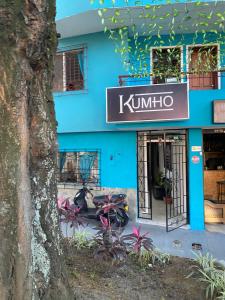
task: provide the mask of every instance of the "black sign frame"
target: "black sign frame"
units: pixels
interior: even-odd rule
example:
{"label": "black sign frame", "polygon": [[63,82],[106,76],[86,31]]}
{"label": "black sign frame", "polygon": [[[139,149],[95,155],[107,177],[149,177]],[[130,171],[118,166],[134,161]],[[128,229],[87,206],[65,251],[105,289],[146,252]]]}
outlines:
{"label": "black sign frame", "polygon": [[[146,85],[132,86],[116,87],[106,88],[106,123],[132,123],[151,122],[174,121],[178,121],[187,120],[190,118],[189,99],[189,87],[188,83],[167,83],[165,84]],[[123,94],[119,96],[119,93],[126,91],[128,95],[151,95],[156,94],[161,96],[164,95],[167,100],[164,104],[168,107],[170,103],[168,101],[170,94],[176,94],[176,96],[180,98],[178,102],[176,98],[177,106],[172,109],[163,109],[155,110],[137,111],[137,113],[140,113],[145,116],[147,112],[149,117],[139,118],[135,117],[134,119],[131,118],[133,113],[126,113],[124,119],[118,117],[119,113],[119,110],[115,111],[111,111],[117,108],[120,101],[120,105],[119,109],[121,110],[121,103]],[[155,112],[158,117],[154,118],[151,112]],[[125,102],[126,105],[130,98],[128,97]],[[159,113],[163,113],[161,112],[165,113],[159,118]],[[169,113],[169,111],[173,111],[173,114]],[[156,102],[160,102],[159,101],[154,98]],[[129,109],[133,109],[130,106],[129,104]],[[109,93],[111,98],[109,100]],[[138,93],[134,93],[135,90]],[[146,91],[150,91],[147,94]]]}

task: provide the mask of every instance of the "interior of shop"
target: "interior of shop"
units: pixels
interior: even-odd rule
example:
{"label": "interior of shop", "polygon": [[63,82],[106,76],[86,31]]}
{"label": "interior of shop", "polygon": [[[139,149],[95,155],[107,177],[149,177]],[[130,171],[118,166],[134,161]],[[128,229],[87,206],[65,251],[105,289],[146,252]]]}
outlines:
{"label": "interior of shop", "polygon": [[221,228],[225,229],[225,129],[217,129],[213,130],[204,130],[203,134],[204,168],[204,187],[205,209],[205,220],[206,224],[224,224]]}
{"label": "interior of shop", "polygon": [[[152,203],[152,220],[156,223],[160,224],[165,225],[166,220],[165,215],[166,217],[166,204],[163,200],[165,196],[165,189],[163,183],[165,176],[164,148],[164,144],[157,138],[152,140],[148,145],[148,159],[149,157],[148,180],[149,190],[151,191]],[[169,144],[167,146],[167,152],[171,148]]]}

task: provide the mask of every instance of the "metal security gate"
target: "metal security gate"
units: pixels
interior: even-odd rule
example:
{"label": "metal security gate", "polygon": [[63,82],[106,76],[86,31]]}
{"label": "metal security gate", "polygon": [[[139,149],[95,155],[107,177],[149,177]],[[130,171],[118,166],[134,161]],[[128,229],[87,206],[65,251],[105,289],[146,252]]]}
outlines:
{"label": "metal security gate", "polygon": [[187,224],[187,189],[187,170],[186,147],[186,131],[168,131],[164,132],[154,131],[148,131],[146,132],[138,132],[138,149],[137,153],[138,157],[138,217],[151,220],[157,220],[157,215],[153,208],[153,202],[157,199],[162,200],[165,205],[165,221],[167,232]]}

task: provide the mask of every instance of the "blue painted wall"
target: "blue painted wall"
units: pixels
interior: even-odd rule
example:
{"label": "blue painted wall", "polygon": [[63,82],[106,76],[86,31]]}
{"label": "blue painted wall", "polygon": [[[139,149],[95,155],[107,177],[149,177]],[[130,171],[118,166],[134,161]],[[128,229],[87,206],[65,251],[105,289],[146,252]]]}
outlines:
{"label": "blue painted wall", "polygon": [[59,49],[72,49],[78,45],[83,44],[87,47],[87,75],[86,90],[83,91],[73,92],[58,93],[54,95],[57,120],[59,124],[58,128],[58,132],[76,132],[99,131],[107,130],[105,111],[105,93],[106,87],[114,86],[118,85],[118,74],[124,74],[124,71],[120,56],[114,52],[114,44],[108,39],[104,33],[96,33],[98,34],[86,35],[78,38],[70,39],[66,39],[60,42]]}
{"label": "blue painted wall", "polygon": [[136,147],[136,132],[130,132],[110,133],[104,132],[106,133],[97,133],[93,134],[89,133],[65,134],[58,134],[59,149],[64,150],[84,150],[88,149],[90,150],[101,149],[101,187],[122,188],[132,188],[136,189],[137,187]]}
{"label": "blue painted wall", "polygon": [[[175,127],[185,128],[190,127],[208,127],[214,125],[212,122],[212,101],[216,99],[225,99],[225,75],[222,76],[222,89],[218,90],[198,91],[190,91],[189,95],[190,103],[190,119],[185,121],[135,123],[131,124],[106,124],[106,114],[105,93],[106,87],[111,87],[118,86],[118,75],[127,74],[121,61],[120,55],[115,53],[115,44],[103,33],[97,33],[74,38],[61,40],[59,46],[61,50],[66,50],[75,48],[82,43],[87,47],[87,58],[86,67],[87,71],[86,90],[75,92],[58,93],[54,95],[57,120],[59,124],[58,129],[58,133],[69,132],[95,132],[102,131],[135,130],[143,128],[155,128],[162,127],[166,128]],[[191,41],[191,37],[187,36],[187,43]],[[225,65],[225,61],[221,61],[221,68]]]}
{"label": "blue painted wall", "polygon": [[[203,230],[205,226],[204,223],[204,191],[203,186],[204,179],[203,166],[203,157],[201,153],[192,151],[192,146],[203,146],[202,130],[200,129],[190,129],[189,132],[188,155],[189,160],[188,162],[189,170],[188,174],[189,182],[189,203],[190,219],[190,223],[191,229],[196,230]],[[199,163],[194,163],[192,160],[193,156],[197,156],[199,159]]]}
{"label": "blue painted wall", "polygon": [[[196,91],[190,91],[189,95],[190,105],[190,119],[185,121],[135,123],[131,124],[106,124],[105,88],[118,86],[118,76],[127,74],[123,67],[120,56],[115,53],[115,44],[103,33],[97,33],[68,39],[60,40],[59,45],[60,50],[67,50],[76,48],[77,46],[84,45],[87,49],[86,72],[87,70],[86,87],[84,91],[60,93],[54,94],[56,109],[56,115],[58,123],[58,138],[60,150],[70,150],[101,149],[101,178],[103,187],[120,188],[137,188],[137,179],[136,130],[146,129],[177,128],[191,128],[189,131],[189,143],[188,147],[189,161],[189,186],[190,208],[190,219],[191,229],[204,230],[203,162],[199,152],[200,161],[199,164],[193,164],[190,158],[194,155],[191,151],[192,146],[202,146],[202,132],[200,128],[213,126],[224,127],[225,124],[215,125],[212,121],[212,100],[225,99],[225,77],[222,78],[222,89],[218,90]],[[93,8],[89,3],[89,0],[57,0],[58,19],[98,7],[97,3]],[[192,37],[187,35],[183,45],[191,43]],[[225,61],[221,61],[221,67],[225,66]],[[184,61],[186,56],[186,50],[184,46]],[[109,5],[110,0],[106,0],[106,5]],[[150,2],[143,0],[143,5]],[[120,5],[124,0],[118,0]]]}

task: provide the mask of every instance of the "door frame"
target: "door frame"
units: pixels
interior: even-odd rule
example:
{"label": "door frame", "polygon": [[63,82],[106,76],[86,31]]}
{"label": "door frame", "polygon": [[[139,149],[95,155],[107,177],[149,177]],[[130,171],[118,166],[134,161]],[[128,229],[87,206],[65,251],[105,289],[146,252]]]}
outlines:
{"label": "door frame", "polygon": [[[165,227],[167,232],[174,230],[189,223],[189,177],[188,164],[189,160],[188,155],[188,129],[182,129],[158,130],[152,129],[154,130],[143,130],[137,131],[137,202],[138,218],[145,220],[149,220],[153,222],[154,225],[154,221],[152,221],[153,212],[152,209],[152,204],[147,203],[148,207],[146,207],[146,214],[148,209],[150,207],[150,212],[149,217],[144,218],[140,212],[141,206],[140,207],[139,192],[140,192],[139,187],[139,155],[139,135],[140,133],[145,136],[144,141],[144,157],[148,159],[148,153],[147,146],[150,142],[146,136],[153,136],[152,132],[156,133],[155,134],[155,138],[159,138],[159,136],[163,136],[163,140],[164,148],[167,140],[166,134],[172,134],[176,135],[176,132],[185,136],[184,140],[185,142],[185,169],[186,175],[185,182],[186,192],[185,196],[186,200],[185,212],[186,216],[186,223],[171,229],[168,224],[168,213],[167,204],[165,207]],[[144,168],[145,184],[145,189],[144,193],[146,193],[146,188],[148,188],[148,170],[146,169],[148,165],[148,161],[144,160],[145,164]],[[150,198],[147,198],[152,201],[151,191],[147,190],[147,193]],[[164,151],[164,160],[165,158],[165,149]],[[146,198],[144,202],[146,203]],[[164,163],[165,165],[165,160]]]}

